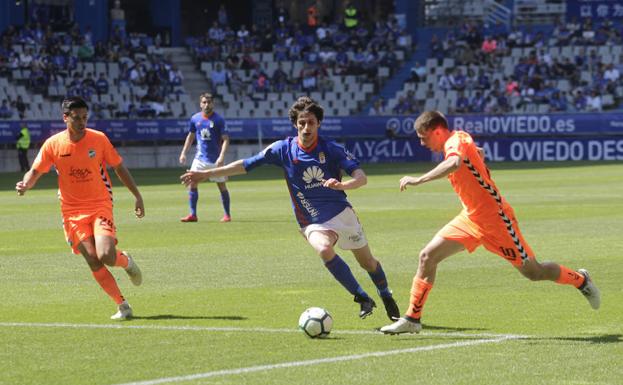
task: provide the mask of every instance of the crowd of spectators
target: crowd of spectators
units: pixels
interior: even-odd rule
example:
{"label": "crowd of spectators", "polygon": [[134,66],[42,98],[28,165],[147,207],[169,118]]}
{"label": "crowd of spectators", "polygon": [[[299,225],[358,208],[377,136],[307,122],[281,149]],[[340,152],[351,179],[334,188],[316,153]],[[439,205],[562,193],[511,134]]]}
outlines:
{"label": "crowd of spectators", "polygon": [[[0,35],[0,76],[25,85],[30,92],[52,98],[56,96],[49,91],[53,89],[62,89],[61,96],[81,96],[91,103],[94,118],[106,118],[132,115],[135,110],[139,116],[167,115],[163,102],[171,95],[183,92],[182,84],[183,76],[168,57],[164,57],[160,36],[151,38],[143,34],[133,33],[126,34],[124,30],[116,27],[108,41],[93,43],[92,33],[88,26],[83,33],[76,23],[66,33],[53,32],[51,26],[43,27],[40,23],[33,26],[27,24],[20,28],[10,26]],[[100,95],[116,95],[122,87],[126,89],[121,100],[109,97],[104,100]],[[104,64],[96,67],[94,63]],[[89,67],[93,71],[84,71]],[[14,105],[17,101],[9,101]]]}
{"label": "crowd of spectators", "polygon": [[461,113],[483,113],[490,114],[527,111],[534,112],[568,112],[601,111],[604,107],[603,95],[612,97],[611,107],[617,108],[617,100],[623,100],[620,75],[623,70],[623,57],[620,50],[603,55],[600,47],[621,47],[623,41],[620,27],[607,20],[596,26],[589,18],[580,23],[573,19],[566,23],[558,22],[551,31],[534,31],[530,26],[509,28],[501,23],[489,26],[468,21],[456,29],[449,30],[443,38],[433,35],[431,39],[429,57],[436,60],[436,65],[431,68],[419,63],[412,68],[410,81],[420,86],[431,76],[437,79],[435,84],[427,83],[426,93],[417,99],[412,89],[400,97],[389,112],[396,114],[414,114],[423,109],[427,99],[438,97],[439,91],[443,91],[444,98],[452,92],[452,104],[447,107],[450,112]]}
{"label": "crowd of spectators", "polygon": [[[378,82],[378,68],[386,67],[393,71],[406,54],[412,51],[411,38],[394,17],[375,22],[358,20],[356,11],[349,18],[345,17],[339,22],[328,22],[318,16],[313,5],[306,10],[307,23],[301,24],[290,21],[288,12],[281,8],[276,11],[274,24],[261,27],[254,24],[249,27],[243,25],[237,30],[216,20],[205,35],[187,41],[198,67],[202,62],[215,63],[209,75],[215,94],[219,85],[226,84],[230,93],[242,97],[247,89],[252,93],[281,92],[295,91],[299,92],[330,91],[333,87],[332,75],[344,76],[355,75],[363,82]],[[279,64],[270,67],[254,58],[253,53],[268,53],[271,61]],[[294,72],[280,65],[286,61],[302,62],[303,66]],[[246,70],[251,75],[245,79],[237,75],[237,70]]]}

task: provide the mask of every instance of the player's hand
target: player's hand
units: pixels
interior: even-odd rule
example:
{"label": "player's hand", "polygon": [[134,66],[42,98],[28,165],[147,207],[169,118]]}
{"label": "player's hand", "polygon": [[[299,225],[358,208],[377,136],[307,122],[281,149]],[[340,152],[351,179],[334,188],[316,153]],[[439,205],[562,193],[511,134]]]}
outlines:
{"label": "player's hand", "polygon": [[323,184],[324,187],[329,188],[335,190],[342,190],[342,183],[336,179],[335,178],[331,178],[329,179],[324,181]]}
{"label": "player's hand", "polygon": [[179,158],[179,163],[181,164],[185,164],[186,162],[186,154],[181,154]]}
{"label": "player's hand", "polygon": [[181,183],[187,186],[198,183],[208,178],[208,175],[206,175],[206,172],[199,172],[195,171],[187,170],[187,172],[181,176],[180,177]]}
{"label": "player's hand", "polygon": [[400,179],[400,191],[405,191],[408,185],[416,185],[417,183],[417,178],[416,178],[409,176],[405,176]]}
{"label": "player's hand", "polygon": [[135,204],[135,215],[137,218],[141,218],[144,217],[145,213],[144,204],[142,198],[137,198]]}
{"label": "player's hand", "polygon": [[25,194],[25,193],[28,189],[26,185],[23,181],[20,181],[16,183],[16,187],[15,188],[17,192],[18,195],[21,196]]}

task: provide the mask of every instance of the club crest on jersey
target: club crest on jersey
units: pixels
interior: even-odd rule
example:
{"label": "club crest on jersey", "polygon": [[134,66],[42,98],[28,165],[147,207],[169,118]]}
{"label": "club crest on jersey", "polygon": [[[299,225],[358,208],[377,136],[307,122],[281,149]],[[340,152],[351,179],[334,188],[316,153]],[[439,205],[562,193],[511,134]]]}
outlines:
{"label": "club crest on jersey", "polygon": [[89,148],[88,153],[89,158],[94,158],[96,154],[96,151],[94,149],[90,149]]}
{"label": "club crest on jersey", "polygon": [[319,155],[319,161],[321,164],[325,164],[326,162],[326,158],[324,152],[320,152]]}
{"label": "club crest on jersey", "polygon": [[324,172],[317,166],[311,166],[306,169],[303,173],[303,180],[306,182],[305,189],[309,189],[318,187],[322,186],[324,179]]}

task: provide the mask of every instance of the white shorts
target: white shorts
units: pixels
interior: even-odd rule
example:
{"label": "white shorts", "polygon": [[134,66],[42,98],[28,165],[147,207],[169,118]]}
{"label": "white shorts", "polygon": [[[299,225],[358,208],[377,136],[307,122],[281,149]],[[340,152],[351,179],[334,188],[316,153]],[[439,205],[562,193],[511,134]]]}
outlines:
{"label": "white shorts", "polygon": [[332,218],[328,221],[321,224],[311,224],[301,229],[301,231],[307,239],[313,231],[331,231],[337,234],[338,238],[337,244],[342,249],[347,250],[358,249],[367,245],[367,240],[362,227],[355,213],[352,208],[347,207],[339,214]]}
{"label": "white shorts", "polygon": [[[195,158],[192,163],[191,167],[191,171],[203,171],[211,169],[216,168],[215,164],[210,162],[206,162]],[[216,177],[214,178],[209,178],[210,181],[215,182],[225,182],[227,181],[227,177]]]}

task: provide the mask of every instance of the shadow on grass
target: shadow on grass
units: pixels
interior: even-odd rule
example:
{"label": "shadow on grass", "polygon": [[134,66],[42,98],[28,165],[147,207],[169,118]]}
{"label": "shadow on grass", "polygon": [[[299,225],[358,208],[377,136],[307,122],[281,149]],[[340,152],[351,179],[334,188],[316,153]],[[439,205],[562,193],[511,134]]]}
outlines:
{"label": "shadow on grass", "polygon": [[192,319],[215,320],[222,320],[239,321],[243,321],[248,319],[247,317],[237,316],[228,316],[224,315],[220,316],[190,316],[167,314],[159,314],[161,315],[143,316],[134,316],[133,319],[142,320],[155,320],[178,319]]}
{"label": "shadow on grass", "polygon": [[623,334],[605,334],[603,335],[599,335],[583,337],[550,337],[544,338],[536,337],[530,338],[527,340],[549,340],[560,341],[581,342],[595,344],[623,343]]}
{"label": "shadow on grass", "polygon": [[[442,326],[438,326],[422,323],[422,330],[429,331],[433,330],[437,331],[456,332],[470,332],[477,331],[482,332],[490,329],[482,328],[459,327]],[[380,331],[380,327],[373,329],[376,331]]]}

